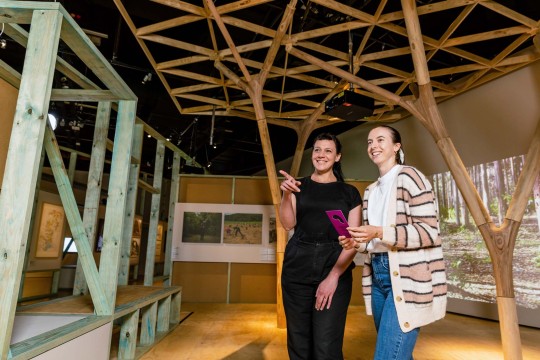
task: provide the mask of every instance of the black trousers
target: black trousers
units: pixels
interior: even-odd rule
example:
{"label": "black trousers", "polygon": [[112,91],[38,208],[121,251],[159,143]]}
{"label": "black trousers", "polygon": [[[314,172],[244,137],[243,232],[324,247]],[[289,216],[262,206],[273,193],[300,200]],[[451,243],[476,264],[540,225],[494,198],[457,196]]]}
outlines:
{"label": "black trousers", "polygon": [[352,272],[353,264],[343,273],[339,280],[337,289],[333,296],[331,307],[320,311],[315,309],[315,296],[318,286],[326,277],[334,265],[341,252],[342,248],[338,242],[322,243],[301,241],[293,236],[286,247],[282,272],[282,289],[283,301],[287,324],[287,343],[290,360],[338,360],[343,359],[342,348],[347,311],[352,293]]}

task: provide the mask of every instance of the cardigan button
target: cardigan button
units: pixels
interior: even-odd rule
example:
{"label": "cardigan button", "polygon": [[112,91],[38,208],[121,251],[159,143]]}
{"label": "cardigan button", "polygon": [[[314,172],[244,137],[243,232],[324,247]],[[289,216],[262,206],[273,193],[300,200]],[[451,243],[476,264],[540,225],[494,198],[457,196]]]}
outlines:
{"label": "cardigan button", "polygon": [[404,325],[405,328],[409,328],[410,326],[411,325],[407,322],[405,322]]}
{"label": "cardigan button", "polygon": [[399,275],[398,271],[394,271],[393,274],[393,275],[397,277]]}
{"label": "cardigan button", "polygon": [[403,299],[399,296],[397,296],[396,299],[396,301],[401,302],[402,300]]}

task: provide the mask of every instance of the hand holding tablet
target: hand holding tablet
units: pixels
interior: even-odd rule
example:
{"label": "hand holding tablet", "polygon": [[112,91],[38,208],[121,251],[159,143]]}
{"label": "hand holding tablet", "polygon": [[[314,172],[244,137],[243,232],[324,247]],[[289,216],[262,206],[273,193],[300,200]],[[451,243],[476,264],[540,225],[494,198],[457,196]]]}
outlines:
{"label": "hand holding tablet", "polygon": [[347,231],[347,227],[349,227],[349,225],[346,218],[341,210],[327,210],[326,213],[338,234],[338,235],[348,237],[346,238],[351,238],[351,234]]}

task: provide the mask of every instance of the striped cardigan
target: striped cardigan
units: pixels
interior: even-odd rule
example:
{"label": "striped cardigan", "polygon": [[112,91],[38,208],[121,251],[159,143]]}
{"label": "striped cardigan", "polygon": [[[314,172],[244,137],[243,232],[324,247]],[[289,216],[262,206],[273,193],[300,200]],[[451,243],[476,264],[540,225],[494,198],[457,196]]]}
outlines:
{"label": "striped cardigan", "polygon": [[[446,298],[447,288],[445,268],[439,231],[438,213],[432,186],[422,173],[410,166],[401,166],[393,186],[388,207],[387,222],[383,227],[382,242],[388,246],[389,263],[394,301],[401,329],[406,332],[443,318],[446,311]],[[370,258],[368,255],[364,263],[362,284],[367,314],[372,315],[371,298],[372,271]],[[363,225],[369,225],[367,210],[369,202],[369,194],[375,183],[365,190],[363,205]],[[367,244],[358,250],[365,253]]]}

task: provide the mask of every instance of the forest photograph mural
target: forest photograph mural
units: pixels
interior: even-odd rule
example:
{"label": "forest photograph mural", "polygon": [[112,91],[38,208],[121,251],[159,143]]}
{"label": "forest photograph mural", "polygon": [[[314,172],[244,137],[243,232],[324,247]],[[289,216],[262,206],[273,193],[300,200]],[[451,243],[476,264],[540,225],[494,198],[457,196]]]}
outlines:
{"label": "forest photograph mural", "polygon": [[[448,270],[449,296],[453,298],[490,303],[496,303],[496,291],[491,262],[488,251],[480,233],[473,220],[450,173],[449,172],[432,175],[431,180],[438,202],[441,225],[441,232]],[[530,195],[526,211],[515,244],[513,264],[514,287],[517,306],[532,309],[540,309],[540,177],[536,179],[533,191]],[[467,169],[482,199],[487,206],[493,222],[498,225],[503,221],[525,160],[524,156],[517,156],[488,163],[472,166]]]}

